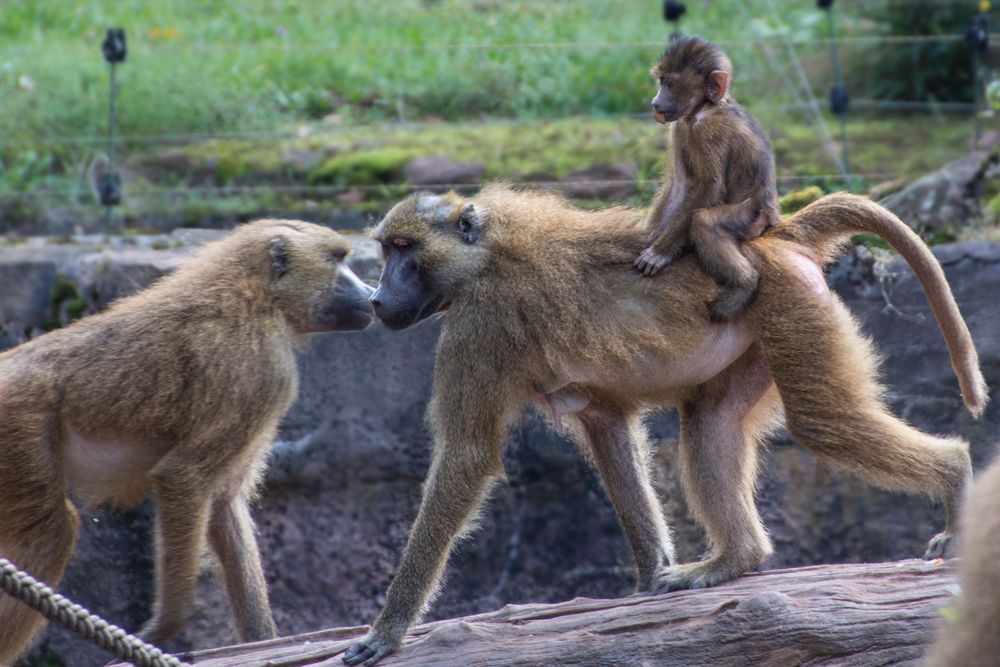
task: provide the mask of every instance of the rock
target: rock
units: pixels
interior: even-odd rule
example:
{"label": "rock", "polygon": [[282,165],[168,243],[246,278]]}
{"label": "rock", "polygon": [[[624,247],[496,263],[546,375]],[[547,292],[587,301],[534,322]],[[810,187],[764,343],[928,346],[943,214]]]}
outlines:
{"label": "rock", "polygon": [[288,169],[304,174],[320,163],[327,157],[325,153],[320,151],[300,148],[289,148],[282,153],[282,161]]}
{"label": "rock", "polygon": [[886,181],[882,181],[869,188],[867,195],[872,199],[877,201],[881,200],[890,195],[898,192],[905,187],[907,180],[903,178],[897,178]]}
{"label": "rock", "polygon": [[[416,512],[431,445],[424,422],[440,320],[433,320],[399,333],[374,326],[363,333],[317,335],[298,353],[302,379],[299,397],[284,421],[255,514],[274,613],[282,635],[371,622],[377,614]],[[474,538],[461,542],[450,560],[446,582],[428,617],[433,620],[494,610],[510,603],[553,602],[580,596],[613,598],[629,594],[633,586],[629,548],[598,479],[573,445],[553,432],[530,411],[512,428],[505,451],[506,482],[496,485]],[[917,556],[944,521],[942,510],[926,499],[878,490],[817,462],[816,457],[778,435],[762,456],[758,506],[777,549],[764,568],[890,560]],[[913,273],[898,261],[873,262],[869,252],[850,253],[830,276],[835,288],[887,358],[883,366],[893,410],[919,427],[937,433],[956,433],[971,440],[977,466],[991,455],[1000,425],[1000,402],[994,400],[979,423],[964,412],[944,345]],[[133,631],[147,618],[151,587],[148,505],[125,515],[84,508],[80,545],[61,588],[78,602]],[[101,290],[121,295],[170,265],[183,251],[105,250],[59,246],[27,263],[17,247],[0,250],[0,312],[18,314],[14,325],[29,332],[46,310],[49,286],[58,274],[75,276],[84,295],[102,274],[93,268],[107,262]],[[1000,316],[993,293],[1000,282],[1000,244],[981,241],[935,248],[976,341],[988,383],[1000,385]],[[706,547],[701,529],[689,516],[675,471],[677,419],[667,412],[650,421],[655,450],[656,485],[675,535],[680,561],[696,560]],[[236,642],[221,584],[207,568],[200,584],[195,617],[167,648],[175,652]],[[52,626],[34,657],[49,649],[75,666],[102,665],[109,656]],[[378,274],[377,245],[356,235],[350,265],[368,280]]]}
{"label": "rock", "polygon": [[822,197],[824,193],[822,189],[815,185],[811,185],[792,191],[780,197],[778,202],[780,210],[783,215],[789,215],[794,213]]}
{"label": "rock", "polygon": [[583,169],[570,172],[558,187],[563,192],[569,197],[576,198],[613,200],[626,198],[635,192],[635,180],[637,173],[637,165],[633,162],[629,161],[611,165],[599,164]]}
{"label": "rock", "polygon": [[359,204],[365,201],[366,197],[366,192],[359,188],[350,188],[336,196],[336,201],[341,204]]}
{"label": "rock", "polygon": [[453,184],[475,184],[480,182],[485,170],[485,164],[477,162],[460,163],[448,156],[423,156],[414,158],[407,163],[404,170],[406,181],[414,186],[447,186]]}
{"label": "rock", "polygon": [[984,173],[991,164],[1000,161],[1000,152],[973,151],[916,181],[901,191],[889,196],[882,203],[918,232],[928,234],[940,231],[954,232],[979,218],[978,206],[974,198]]}

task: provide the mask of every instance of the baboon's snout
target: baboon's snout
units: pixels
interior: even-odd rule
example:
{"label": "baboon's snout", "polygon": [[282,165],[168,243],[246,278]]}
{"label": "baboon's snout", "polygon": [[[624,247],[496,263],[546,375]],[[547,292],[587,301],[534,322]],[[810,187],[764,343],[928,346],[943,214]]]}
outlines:
{"label": "baboon's snout", "polygon": [[370,299],[375,290],[363,282],[348,267],[342,266],[338,268],[337,282],[323,318],[332,329],[343,331],[365,329],[372,322],[373,314]]}

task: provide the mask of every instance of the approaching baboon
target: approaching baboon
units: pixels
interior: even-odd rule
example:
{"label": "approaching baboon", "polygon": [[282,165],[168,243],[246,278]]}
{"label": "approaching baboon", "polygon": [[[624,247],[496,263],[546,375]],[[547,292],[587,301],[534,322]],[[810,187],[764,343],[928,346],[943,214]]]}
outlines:
{"label": "approaching baboon", "polygon": [[[439,339],[428,419],[436,443],[422,502],[385,605],[371,632],[343,657],[348,664],[372,663],[396,648],[435,591],[451,547],[502,468],[501,446],[508,424],[541,394],[596,467],[633,550],[639,591],[660,591],[713,585],[753,569],[772,551],[753,499],[758,444],[777,419],[782,402],[792,437],[829,461],[878,485],[941,496],[949,513],[945,532],[932,539],[931,553],[944,549],[953,533],[952,516],[971,475],[966,442],[922,434],[891,415],[883,404],[871,347],[837,297],[828,290],[820,267],[833,259],[846,232],[871,231],[888,238],[917,270],[944,332],[967,407],[978,414],[986,400],[977,357],[939,265],[917,237],[888,211],[856,195],[829,195],[747,245],[748,255],[762,266],[760,286],[744,318],[724,323],[709,322],[703,304],[715,287],[693,256],[682,258],[651,280],[636,274],[631,263],[647,236],[640,215],[623,207],[585,213],[552,194],[517,192],[491,185],[474,198],[418,194],[396,205],[373,232],[387,256],[381,283],[372,299],[375,314],[390,328],[401,329],[447,309],[446,323]],[[649,444],[640,418],[646,409],[669,406],[681,408],[680,466],[687,500],[708,533],[712,553],[702,562],[674,566],[671,536],[649,478]]]}
{"label": "approaching baboon", "polygon": [[756,237],[779,221],[773,149],[766,135],[757,122],[728,95],[732,72],[730,60],[715,44],[696,37],[682,37],[674,40],[651,70],[660,87],[652,102],[658,123],[671,123],[670,154],[664,172],[664,183],[655,197],[647,219],[651,234],[648,246],[639,253],[634,266],[647,275],[652,275],[678,256],[687,241],[692,244],[704,269],[715,279],[720,288],[710,308],[713,319],[728,320],[740,313],[756,287],[758,278],[756,269],[741,252],[740,243]]}
{"label": "approaching baboon", "polygon": [[[298,377],[293,348],[302,335],[320,331],[363,329],[372,321],[368,288],[342,262],[350,248],[343,237],[321,226],[295,221],[263,220],[243,226],[201,250],[195,258],[142,292],[116,302],[107,310],[0,354],[0,554],[54,587],[59,582],[74,547],[79,519],[69,495],[89,503],[131,506],[151,494],[157,502],[155,604],[152,618],[140,632],[148,641],[161,642],[179,631],[190,614],[200,555],[206,538],[220,561],[239,636],[244,642],[276,636],[249,508],[280,419],[296,395]],[[12,664],[43,624],[43,618],[10,596],[0,593],[0,665]]]}
{"label": "approaching baboon", "polygon": [[937,641],[928,652],[926,667],[995,667],[1000,657],[1000,459],[976,480],[967,505],[962,509],[960,521],[961,530],[958,548],[958,579],[960,590],[954,615],[940,625]]}

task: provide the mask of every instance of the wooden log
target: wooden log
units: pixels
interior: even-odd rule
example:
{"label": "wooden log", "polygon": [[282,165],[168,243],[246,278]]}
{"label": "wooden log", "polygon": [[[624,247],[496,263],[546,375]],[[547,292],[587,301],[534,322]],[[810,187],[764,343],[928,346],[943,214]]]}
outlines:
{"label": "wooden log", "polygon": [[[714,588],[657,595],[637,595],[616,599],[576,599],[562,603],[509,605],[497,611],[415,626],[398,652],[380,661],[380,666],[532,667],[540,665],[616,667],[620,666],[753,667],[916,665],[932,637],[940,606],[950,606],[955,585],[951,562],[907,560],[874,564],[825,565],[754,573]],[[263,642],[195,652],[181,657],[199,667],[333,667],[342,665],[340,654],[369,629],[363,626],[332,629]]]}

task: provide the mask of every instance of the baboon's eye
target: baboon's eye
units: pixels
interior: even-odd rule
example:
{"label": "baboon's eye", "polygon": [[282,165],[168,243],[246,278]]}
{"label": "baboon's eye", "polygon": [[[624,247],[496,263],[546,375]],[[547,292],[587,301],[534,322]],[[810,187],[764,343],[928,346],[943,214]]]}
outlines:
{"label": "baboon's eye", "polygon": [[666,80],[664,85],[669,89],[672,89],[674,85],[674,82],[670,80]]}
{"label": "baboon's eye", "polygon": [[397,249],[404,250],[411,248],[413,244],[412,240],[406,238],[400,237],[396,237],[392,239],[392,243]]}
{"label": "baboon's eye", "polygon": [[330,256],[332,260],[338,263],[343,262],[348,254],[346,250],[338,249],[331,252]]}

